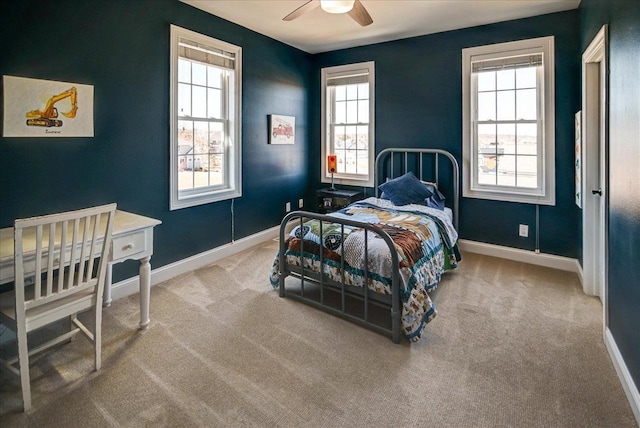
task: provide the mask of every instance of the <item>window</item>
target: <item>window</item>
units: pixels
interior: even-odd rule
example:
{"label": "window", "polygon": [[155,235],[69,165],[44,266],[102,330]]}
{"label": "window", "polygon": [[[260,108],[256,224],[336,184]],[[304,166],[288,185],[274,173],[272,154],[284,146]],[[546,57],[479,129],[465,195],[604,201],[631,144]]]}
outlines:
{"label": "window", "polygon": [[321,182],[331,182],[331,176],[327,171],[326,162],[328,154],[335,154],[337,158],[337,171],[334,175],[335,183],[359,186],[373,186],[373,166],[375,150],[374,141],[374,62],[368,62],[325,68],[321,70],[322,92],[322,167]]}
{"label": "window", "polygon": [[241,176],[241,128],[240,124],[241,102],[241,48],[176,26],[171,25],[171,102],[171,123],[170,128],[171,136],[170,209],[173,210],[238,197],[242,195]]}
{"label": "window", "polygon": [[477,198],[547,205],[555,205],[555,163],[554,134],[555,130],[554,89],[554,40],[552,36],[534,39],[463,49],[462,54],[463,71],[463,196]]}

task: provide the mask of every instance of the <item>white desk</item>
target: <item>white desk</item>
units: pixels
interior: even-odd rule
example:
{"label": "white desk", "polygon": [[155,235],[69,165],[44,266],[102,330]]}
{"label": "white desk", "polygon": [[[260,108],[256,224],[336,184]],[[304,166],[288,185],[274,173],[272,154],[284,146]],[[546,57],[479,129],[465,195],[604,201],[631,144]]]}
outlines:
{"label": "white desk", "polygon": [[[144,329],[149,325],[150,283],[150,259],[153,253],[153,228],[162,222],[159,220],[123,211],[117,210],[114,219],[111,248],[104,295],[104,305],[109,306],[111,302],[112,265],[127,260],[140,260],[139,276],[140,296],[140,328]],[[14,281],[14,234],[13,227],[0,229],[0,285]],[[24,254],[25,262],[29,263],[29,258],[35,259],[35,240],[30,251],[26,240]],[[46,264],[42,264],[46,269]]]}

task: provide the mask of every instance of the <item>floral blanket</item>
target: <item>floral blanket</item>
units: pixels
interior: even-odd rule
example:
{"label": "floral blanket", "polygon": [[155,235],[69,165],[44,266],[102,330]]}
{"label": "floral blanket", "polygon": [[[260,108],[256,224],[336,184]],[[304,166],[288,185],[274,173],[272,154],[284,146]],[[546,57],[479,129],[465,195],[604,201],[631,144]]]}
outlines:
{"label": "floral blanket", "polygon": [[[402,312],[402,328],[407,338],[413,341],[418,340],[426,324],[436,316],[436,309],[428,293],[437,286],[443,272],[456,267],[461,258],[456,246],[457,233],[448,217],[441,211],[421,205],[394,206],[389,200],[369,198],[330,215],[339,218],[344,218],[373,224],[387,232],[394,242],[399,257],[400,265]],[[365,258],[365,229],[334,223],[322,223],[322,234],[319,221],[311,220],[300,226],[295,227],[287,240],[285,256],[288,264],[299,266],[318,272],[322,269],[331,279],[342,283],[342,257],[345,265],[344,280],[346,284],[363,287],[367,276],[369,289],[385,294],[391,294],[392,263],[388,247],[384,240],[368,232],[367,254]],[[272,268],[270,281],[274,288],[278,286],[279,259],[277,255]],[[320,251],[322,251],[323,266],[320,266]]]}

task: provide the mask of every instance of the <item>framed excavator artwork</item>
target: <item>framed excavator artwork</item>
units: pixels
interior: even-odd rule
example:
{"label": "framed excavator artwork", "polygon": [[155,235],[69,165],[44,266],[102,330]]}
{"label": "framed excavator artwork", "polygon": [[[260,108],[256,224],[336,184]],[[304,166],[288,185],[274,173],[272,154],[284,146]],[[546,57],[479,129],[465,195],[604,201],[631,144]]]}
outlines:
{"label": "framed excavator artwork", "polygon": [[3,80],[3,96],[4,106],[3,137],[94,137],[93,110],[93,99],[94,89],[92,85],[19,77],[4,75]]}

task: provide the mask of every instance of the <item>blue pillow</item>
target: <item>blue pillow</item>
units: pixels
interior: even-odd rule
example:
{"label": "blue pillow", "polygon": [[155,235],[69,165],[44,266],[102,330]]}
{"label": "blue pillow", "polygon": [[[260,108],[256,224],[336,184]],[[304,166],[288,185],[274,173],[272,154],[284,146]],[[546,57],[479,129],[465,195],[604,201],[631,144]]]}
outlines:
{"label": "blue pillow", "polygon": [[401,176],[386,182],[379,186],[379,190],[384,193],[385,199],[389,199],[393,204],[399,206],[411,204],[424,204],[425,199],[432,196],[433,192],[417,178],[411,171]]}
{"label": "blue pillow", "polygon": [[[424,199],[424,203],[426,206],[440,210],[444,210],[445,204],[445,198],[443,194],[435,187],[431,186],[433,193],[430,197]],[[426,185],[429,186],[431,185]]]}

